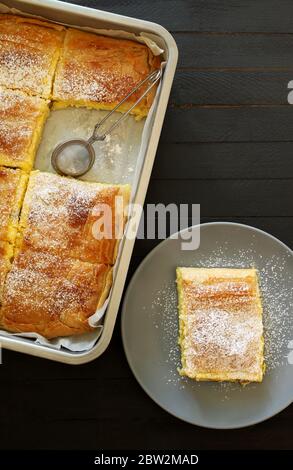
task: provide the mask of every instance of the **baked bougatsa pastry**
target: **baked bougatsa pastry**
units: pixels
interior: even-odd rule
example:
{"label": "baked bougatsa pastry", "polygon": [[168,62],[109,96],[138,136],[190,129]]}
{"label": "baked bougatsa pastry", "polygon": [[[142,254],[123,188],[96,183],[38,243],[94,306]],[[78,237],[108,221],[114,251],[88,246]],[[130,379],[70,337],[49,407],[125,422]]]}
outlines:
{"label": "baked bougatsa pastry", "polygon": [[[76,106],[84,106],[107,110],[111,110],[143,79],[152,71],[160,67],[160,57],[155,57],[147,46],[134,41],[103,36],[69,28],[66,32],[64,45],[56,71],[53,90],[53,99],[56,100],[55,107]],[[134,109],[132,113],[140,117],[146,116],[155,96],[155,88]],[[125,113],[142,93],[143,87],[118,110]]]}
{"label": "baked bougatsa pastry", "polygon": [[4,285],[7,274],[9,271],[11,267],[11,259],[13,255],[13,249],[12,245],[7,242],[4,242],[0,240],[0,317],[1,315],[1,308],[3,293]]}
{"label": "baked bougatsa pastry", "polygon": [[26,18],[14,15],[0,14],[0,85],[4,86],[8,88],[21,90],[30,95],[37,95],[45,98],[49,98],[51,94],[54,73],[64,38],[64,33],[65,29],[63,26],[30,18]]}
{"label": "baked bougatsa pastry", "polygon": [[95,313],[96,309],[102,306],[108,295],[112,281],[112,268],[104,264],[85,263],[78,260],[47,253],[26,250],[18,255],[14,261],[11,269],[7,276],[3,294],[2,305],[0,312],[0,327],[12,332],[36,332],[49,339],[59,336],[78,335],[92,330],[88,323],[88,318]]}
{"label": "baked bougatsa pastry", "polygon": [[190,378],[201,381],[224,381],[261,382],[264,374],[262,307],[256,269],[200,268],[177,268],[177,281],[179,301],[179,322],[182,369],[180,373]]}
{"label": "baked bougatsa pastry", "polygon": [[14,252],[14,243],[16,238],[18,226],[19,215],[28,177],[24,172],[18,169],[6,168],[0,166],[0,310],[1,308],[3,290],[6,277],[11,267],[11,264]]}
{"label": "baked bougatsa pastry", "polygon": [[15,240],[17,232],[19,214],[20,212],[28,177],[25,173],[18,169],[15,169],[0,167],[0,241],[8,242],[13,244]]}
{"label": "baked bougatsa pastry", "polygon": [[[2,258],[6,264],[1,265],[2,286],[0,317],[0,327],[12,332],[36,332],[48,338],[80,334],[91,330],[87,319],[106,301],[112,284],[112,266],[115,261],[126,218],[125,208],[128,202],[130,189],[128,185],[122,186],[88,183],[52,174],[33,171],[30,176],[21,214],[12,265],[7,256]],[[101,218],[108,208],[110,212],[110,219]],[[117,221],[119,238],[115,238],[115,225]],[[109,222],[108,232],[103,230]],[[103,238],[107,234],[111,234],[111,238]]]}
{"label": "baked bougatsa pastry", "polygon": [[33,166],[36,152],[41,136],[44,124],[49,113],[48,101],[35,96],[29,96],[20,91],[6,89],[0,86],[0,165],[16,168],[20,168],[26,171],[30,171]]}
{"label": "baked bougatsa pastry", "polygon": [[110,185],[85,182],[48,173],[33,171],[30,176],[29,182],[23,205],[17,242],[17,252],[31,249],[35,251],[48,252],[80,260],[85,262],[114,264],[127,216],[126,211],[130,194],[130,187],[126,185]]}

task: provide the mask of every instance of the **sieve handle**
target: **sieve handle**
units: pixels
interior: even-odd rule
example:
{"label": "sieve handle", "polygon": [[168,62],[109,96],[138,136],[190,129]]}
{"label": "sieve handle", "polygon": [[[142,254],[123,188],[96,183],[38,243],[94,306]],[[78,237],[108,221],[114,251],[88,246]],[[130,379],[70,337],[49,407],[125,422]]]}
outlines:
{"label": "sieve handle", "polygon": [[[97,123],[94,129],[93,135],[89,138],[88,143],[91,144],[96,141],[100,141],[105,139],[108,134],[109,134],[119,125],[126,119],[131,112],[142,100],[150,91],[160,79],[162,75],[162,69],[157,69],[151,73],[144,79],[141,82],[137,84],[135,88],[118,103],[111,112],[106,115],[99,123]],[[122,104],[126,101],[138,90],[146,83],[149,83],[149,85],[142,95],[138,99],[130,108],[127,112],[123,114],[120,118],[111,125],[109,129],[102,134],[98,134],[99,129],[113,113],[119,109]]]}

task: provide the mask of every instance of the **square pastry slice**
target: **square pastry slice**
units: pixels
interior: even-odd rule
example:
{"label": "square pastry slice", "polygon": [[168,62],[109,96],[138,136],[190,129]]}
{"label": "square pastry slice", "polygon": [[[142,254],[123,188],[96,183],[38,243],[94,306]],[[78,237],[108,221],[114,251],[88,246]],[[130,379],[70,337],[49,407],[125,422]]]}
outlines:
{"label": "square pastry slice", "polygon": [[20,211],[27,183],[28,177],[25,173],[18,169],[13,169],[0,167],[0,241],[5,241],[13,244],[15,240],[17,232]]}
{"label": "square pastry slice", "polygon": [[3,291],[6,277],[11,267],[11,261],[13,254],[13,250],[12,246],[8,243],[0,240],[0,310],[1,308],[2,301],[3,295]]}
{"label": "square pastry slice", "polygon": [[262,307],[256,269],[196,268],[177,268],[177,281],[179,301],[179,342],[181,349],[182,368],[180,373],[192,379],[204,381],[224,381],[261,382],[264,374]]}
{"label": "square pastry slice", "polygon": [[30,171],[33,165],[37,148],[40,140],[43,127],[49,112],[48,102],[38,97],[28,96],[20,91],[10,90],[0,87],[0,165],[18,168],[20,168],[26,171]]}
{"label": "square pastry slice", "polygon": [[20,223],[20,232],[17,242],[17,250],[32,249],[38,251],[44,251],[78,259],[85,262],[114,264],[117,254],[118,246],[123,234],[126,217],[126,210],[129,199],[130,186],[109,185],[85,182],[48,173],[42,173],[34,170],[31,174],[23,206]]}
{"label": "square pastry slice", "polygon": [[31,95],[37,95],[45,98],[49,98],[51,94],[52,84],[54,74],[64,37],[64,27],[53,23],[49,23],[29,18],[11,15],[0,15],[0,84],[8,88],[21,90]]}
{"label": "square pastry slice", "polygon": [[112,271],[111,267],[101,264],[84,263],[76,260],[58,256],[48,253],[28,251],[17,256],[7,277],[3,294],[2,307],[0,313],[0,327],[12,332],[36,332],[48,338],[78,334],[92,330],[88,323],[88,318],[95,313],[96,309],[102,306],[109,293],[112,281]]}
{"label": "square pastry slice", "polygon": [[[107,110],[113,109],[134,87],[152,71],[160,66],[160,59],[154,56],[147,46],[131,40],[117,39],[89,33],[73,29],[68,29],[65,38],[64,47],[57,67],[53,91],[53,99],[57,101],[54,107],[77,106],[84,106]],[[156,93],[153,89],[132,112],[140,117],[146,116]],[[139,92],[135,94],[119,109],[123,112],[128,110],[142,93],[142,87]]]}

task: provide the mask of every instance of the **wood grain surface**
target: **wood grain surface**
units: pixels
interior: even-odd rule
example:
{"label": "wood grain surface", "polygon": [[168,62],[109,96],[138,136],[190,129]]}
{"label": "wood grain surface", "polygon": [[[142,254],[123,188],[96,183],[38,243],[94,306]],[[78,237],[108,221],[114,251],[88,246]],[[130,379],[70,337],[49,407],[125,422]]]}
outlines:
{"label": "wood grain surface", "polygon": [[[180,58],[147,198],[148,202],[201,203],[202,221],[228,220],[249,224],[270,232],[293,248],[293,107],[287,103],[288,83],[293,77],[293,2],[289,0],[170,0],[79,0],[74,3],[160,23],[172,32],[178,44]],[[118,318],[111,344],[102,357],[87,365],[72,367],[4,350],[2,354],[0,385],[2,405],[0,409],[1,448],[64,449],[253,449],[292,449],[293,435],[293,405],[266,422],[242,430],[222,431],[204,429],[181,422],[158,407],[142,390],[131,373],[125,358],[120,337],[120,318]],[[137,240],[128,276],[128,281],[144,256],[160,241],[155,240]]]}

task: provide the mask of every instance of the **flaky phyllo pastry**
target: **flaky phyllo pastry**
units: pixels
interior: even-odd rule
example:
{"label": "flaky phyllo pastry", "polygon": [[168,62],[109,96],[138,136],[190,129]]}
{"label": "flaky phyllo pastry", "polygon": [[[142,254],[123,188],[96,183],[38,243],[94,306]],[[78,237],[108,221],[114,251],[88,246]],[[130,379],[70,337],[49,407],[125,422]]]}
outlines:
{"label": "flaky phyllo pastry", "polygon": [[199,381],[239,381],[243,383],[250,382],[261,382],[264,374],[262,307],[256,269],[200,268],[183,268],[177,268],[177,282],[179,302],[179,342],[181,349],[181,358],[182,366],[180,374]]}
{"label": "flaky phyllo pastry", "polygon": [[50,98],[54,74],[64,40],[65,29],[63,26],[30,18],[24,18],[19,16],[2,14],[0,17],[0,85],[10,89],[20,90],[24,92],[28,95],[33,95],[45,98]]}
{"label": "flaky phyllo pastry", "polygon": [[17,90],[9,90],[0,86],[0,165],[4,165],[8,167],[19,168],[28,172],[33,168],[36,153],[41,137],[44,125],[49,113],[49,101],[36,96],[27,96],[24,92]]}
{"label": "flaky phyllo pastry", "polygon": [[[129,40],[119,39],[92,34],[73,29],[67,29],[60,60],[57,67],[53,91],[53,98],[56,102],[54,107],[77,106],[84,106],[107,110],[111,110],[142,80],[154,70],[160,66],[160,59],[154,56],[150,50],[143,44]],[[152,90],[131,112],[140,118],[146,116],[154,98],[155,90]],[[129,99],[122,106],[119,111],[126,112],[137,100],[144,90],[140,89]]]}
{"label": "flaky phyllo pastry", "polygon": [[[90,330],[88,319],[107,299],[112,283],[112,272],[127,217],[126,209],[130,198],[130,187],[126,185],[116,185],[84,182],[33,170],[37,149],[42,136],[44,125],[52,107],[80,106],[110,110],[143,79],[151,72],[160,66],[160,59],[154,56],[147,46],[134,41],[115,39],[27,17],[0,14],[0,328],[13,332],[37,332],[48,338],[82,333]],[[151,91],[131,113],[140,118],[146,116],[154,99],[155,91]],[[107,237],[103,233],[104,227],[99,223],[101,212],[106,205],[111,215],[107,222]],[[138,96],[134,95],[119,111],[126,112]]]}
{"label": "flaky phyllo pastry", "polygon": [[[11,212],[11,216],[7,215],[11,230],[4,231],[14,240],[14,259],[10,267],[11,254],[6,249],[11,244],[3,242],[1,272],[6,281],[1,283],[2,287],[0,321],[3,328],[13,332],[37,332],[48,338],[82,333],[90,330],[88,319],[106,301],[112,282],[112,272],[126,219],[126,211],[129,200],[130,186],[109,185],[84,182],[34,170],[30,175],[16,234],[14,227],[13,217],[17,210],[16,201]],[[101,233],[101,228],[95,233],[95,225],[103,216],[111,231],[108,238]],[[23,191],[18,187],[15,193],[15,201],[20,200]],[[109,210],[110,218],[106,219],[101,210],[106,206]],[[119,238],[115,230],[116,226],[121,227]],[[22,184],[21,175],[18,184]]]}

